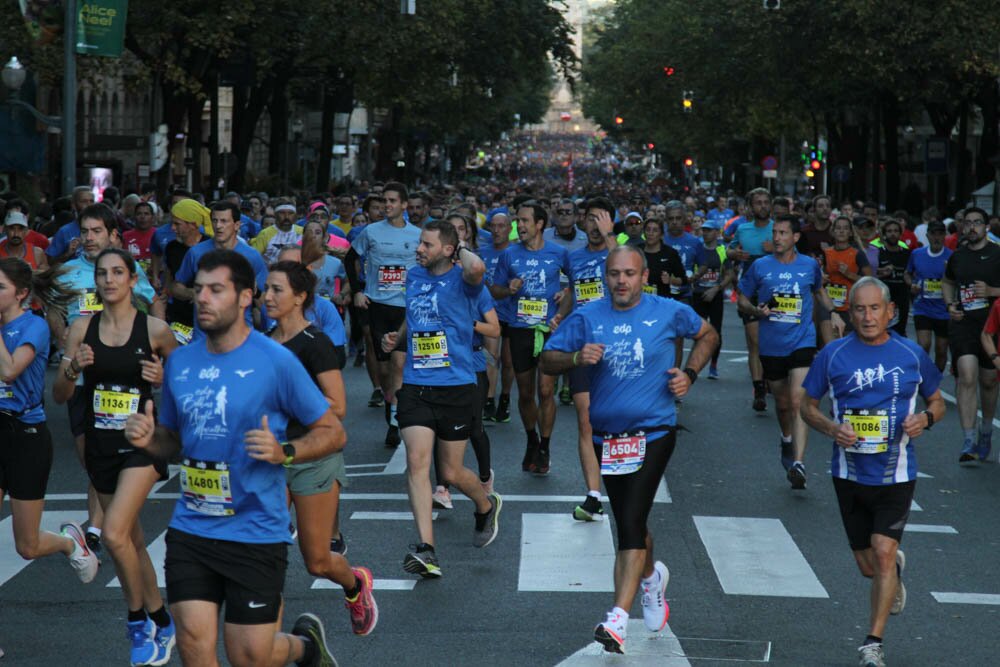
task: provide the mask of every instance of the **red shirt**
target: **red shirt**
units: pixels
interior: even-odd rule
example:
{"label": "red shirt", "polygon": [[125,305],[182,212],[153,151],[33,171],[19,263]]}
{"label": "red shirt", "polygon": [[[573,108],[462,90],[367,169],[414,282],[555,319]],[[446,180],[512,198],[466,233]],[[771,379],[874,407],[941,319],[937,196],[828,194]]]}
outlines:
{"label": "red shirt", "polygon": [[953,251],[957,250],[959,240],[959,236],[956,232],[955,234],[949,234],[945,239],[944,246],[948,248]]}
{"label": "red shirt", "polygon": [[48,248],[50,241],[46,236],[34,230],[29,230],[25,238],[25,241],[36,247],[40,247],[43,251]]}
{"label": "red shirt", "polygon": [[911,250],[915,249],[921,246],[921,245],[914,232],[907,228],[903,228],[901,235],[901,239],[907,246]]}
{"label": "red shirt", "polygon": [[150,248],[152,239],[157,228],[153,227],[143,232],[135,229],[127,231],[123,234],[124,245],[128,251],[133,257],[142,267],[147,274],[149,273],[151,258]]}
{"label": "red shirt", "polygon": [[[991,308],[985,326],[984,324],[983,332],[993,337],[994,343],[996,346],[997,334],[1000,333],[1000,299],[997,299],[993,304]],[[1000,370],[998,370],[998,379],[1000,379]]]}

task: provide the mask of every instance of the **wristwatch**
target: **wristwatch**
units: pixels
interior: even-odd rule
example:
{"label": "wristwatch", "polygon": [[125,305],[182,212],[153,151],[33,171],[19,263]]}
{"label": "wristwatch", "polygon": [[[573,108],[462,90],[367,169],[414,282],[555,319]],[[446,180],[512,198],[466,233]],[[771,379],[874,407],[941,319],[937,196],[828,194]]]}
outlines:
{"label": "wristwatch", "polygon": [[296,454],[296,450],[294,445],[288,442],[281,443],[282,448],[285,458],[282,465],[286,467],[290,466],[293,462]]}
{"label": "wristwatch", "polygon": [[996,353],[992,353],[990,356],[991,361],[995,361],[998,358],[1000,358],[1000,353],[994,352]]}
{"label": "wristwatch", "polygon": [[935,422],[933,414],[930,410],[924,410],[922,414],[925,414],[927,418],[927,425],[925,426],[925,430],[930,430]]}

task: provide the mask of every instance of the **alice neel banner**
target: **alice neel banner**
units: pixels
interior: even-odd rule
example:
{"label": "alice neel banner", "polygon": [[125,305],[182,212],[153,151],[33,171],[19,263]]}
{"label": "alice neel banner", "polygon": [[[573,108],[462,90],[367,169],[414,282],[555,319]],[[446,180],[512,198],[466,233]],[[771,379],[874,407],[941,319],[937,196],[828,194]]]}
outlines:
{"label": "alice neel banner", "polygon": [[127,0],[77,0],[77,36],[76,51],[81,54],[114,57],[120,57],[122,52],[127,18]]}

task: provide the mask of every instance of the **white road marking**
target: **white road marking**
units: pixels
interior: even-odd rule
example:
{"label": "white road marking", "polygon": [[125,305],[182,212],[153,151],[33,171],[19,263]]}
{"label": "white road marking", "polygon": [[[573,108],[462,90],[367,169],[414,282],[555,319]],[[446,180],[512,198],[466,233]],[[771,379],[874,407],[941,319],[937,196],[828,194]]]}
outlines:
{"label": "white road marking", "polygon": [[[25,560],[17,555],[12,526],[14,517],[8,516],[0,522],[0,585],[17,575],[21,570],[30,565],[32,561]],[[87,513],[84,509],[80,511],[43,511],[41,521],[41,530],[59,533],[61,523],[69,521],[75,521],[81,524],[87,521]],[[67,577],[76,580],[76,575],[70,567],[67,559],[61,554],[52,554],[52,558],[65,560]]]}
{"label": "white road marking", "polygon": [[[400,445],[394,452],[391,458],[385,465],[383,470],[379,472],[361,472],[349,473],[347,477],[362,477],[373,476],[400,475],[405,473],[406,469],[406,451],[404,446]],[[367,464],[367,467],[378,467],[373,464]]]}
{"label": "white road marking", "polygon": [[661,477],[653,503],[672,503],[672,498],[665,480],[666,479]]}
{"label": "white road marking", "polygon": [[[390,512],[368,511],[354,511],[349,518],[352,520],[390,520],[409,521],[413,520],[413,514],[410,512]],[[432,520],[438,519],[438,512],[432,512]]]}
{"label": "white road marking", "polygon": [[736,357],[728,359],[729,362],[736,363],[745,362],[748,360],[748,356],[743,356],[739,357]]}
{"label": "white road marking", "polygon": [[568,512],[556,514],[522,513],[521,548],[518,591],[601,592],[614,592],[613,573],[615,550],[609,522],[577,522]]}
{"label": "white road marking", "polygon": [[825,598],[829,596],[789,533],[778,519],[736,517],[717,517],[695,516],[694,520],[723,590],[726,594],[792,597]]}
{"label": "white road marking", "polygon": [[985,605],[1000,605],[1000,595],[996,594],[967,593],[949,592],[931,592],[931,594],[939,603],[962,604]]}
{"label": "white road marking", "polygon": [[606,653],[601,645],[593,641],[558,664],[557,667],[624,666],[635,666],[690,667],[691,663],[685,656],[682,646],[668,625],[656,634],[646,630],[642,619],[629,619],[626,632],[625,655]]}
{"label": "white road marking", "polygon": [[923,511],[923,508],[918,504],[916,500],[911,500],[911,503],[910,510],[915,512],[918,511]]}
{"label": "white road marking", "polygon": [[919,524],[907,524],[904,529],[904,532],[932,533],[941,534],[959,534],[956,529],[949,525]]}
{"label": "white road marking", "polygon": [[[147,544],[147,551],[154,567],[156,574],[158,587],[165,588],[165,583],[164,566],[166,551],[165,541],[166,531],[164,531],[151,543]],[[105,586],[111,588],[120,588],[121,584],[118,577],[116,577]]]}
{"label": "white road marking", "polygon": [[[383,579],[375,578],[373,581],[373,590],[401,590],[406,591],[413,590],[419,580],[415,579]],[[311,590],[332,589],[338,590],[342,588],[337,584],[326,579],[316,579],[311,586]]]}

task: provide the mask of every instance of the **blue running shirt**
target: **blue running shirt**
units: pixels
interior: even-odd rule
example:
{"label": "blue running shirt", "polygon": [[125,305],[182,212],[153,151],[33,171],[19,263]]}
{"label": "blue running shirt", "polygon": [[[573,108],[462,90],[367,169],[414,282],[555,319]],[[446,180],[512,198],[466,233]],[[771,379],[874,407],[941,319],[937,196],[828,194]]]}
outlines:
{"label": "blue running shirt", "polygon": [[786,357],[797,349],[816,346],[815,329],[813,322],[813,293],[823,287],[822,274],[818,263],[810,257],[797,254],[792,262],[784,265],[772,255],[762,257],[751,264],[744,272],[739,282],[738,290],[752,300],[756,294],[756,305],[768,303],[773,298],[778,302],[777,307],[771,307],[771,315],[759,322],[759,353],[764,356]]}
{"label": "blue running shirt", "polygon": [[937,255],[931,255],[929,247],[923,247],[915,250],[911,253],[906,270],[912,277],[915,284],[919,285],[921,289],[919,295],[913,299],[912,314],[945,321],[950,319],[944,299],[941,285],[948,258],[954,253],[945,246]]}
{"label": "blue running shirt", "polygon": [[605,297],[606,293],[605,274],[605,264],[609,252],[607,248],[597,251],[592,251],[586,246],[570,253],[569,258],[570,271],[569,275],[575,307],[582,306]]}
{"label": "blue running shirt", "polygon": [[[471,316],[474,321],[485,322],[485,315],[491,310],[495,310],[495,302],[488,289],[483,288],[477,299],[472,305]],[[472,344],[473,346],[473,364],[475,373],[484,372],[487,370],[487,354],[483,347],[484,342],[484,338],[481,334],[474,332]]]}
{"label": "blue running shirt", "polygon": [[0,379],[0,410],[12,413],[23,423],[36,424],[46,422],[46,416],[43,404],[45,389],[45,376],[49,353],[50,335],[49,327],[44,319],[26,311],[10,322],[4,324],[0,330],[0,335],[8,352],[12,355],[19,347],[27,345],[34,349],[35,355],[31,363],[9,384]]}
{"label": "blue running shirt", "polygon": [[[174,279],[189,287],[193,287],[197,273],[198,262],[205,254],[216,249],[214,239],[208,239],[197,244],[188,250]],[[261,293],[265,290],[268,270],[262,256],[258,251],[241,239],[238,240],[233,250],[248,259],[254,272],[257,291]],[[196,305],[192,301],[192,307],[194,311],[194,338],[200,338],[204,335],[199,326]],[[245,321],[253,328],[252,306],[245,310]]]}
{"label": "blue running shirt", "polygon": [[403,383],[430,386],[456,386],[476,383],[472,349],[473,331],[471,314],[476,307],[484,285],[470,285],[463,280],[461,265],[454,265],[444,274],[436,276],[416,264],[407,273],[406,291],[407,357],[403,372]]}
{"label": "blue running shirt", "polygon": [[559,326],[545,345],[544,349],[575,353],[588,343],[605,344],[604,355],[599,363],[591,367],[590,416],[596,443],[600,443],[600,435],[645,430],[648,440],[664,434],[663,427],[676,425],[674,398],[668,384],[671,378],[667,373],[675,361],[675,339],[695,336],[701,330],[702,320],[692,308],[675,300],[643,293],[639,305],[625,311],[614,310],[610,299],[603,299],[573,311]]}
{"label": "blue running shirt", "polygon": [[420,240],[421,228],[406,223],[401,229],[384,220],[364,226],[352,243],[355,252],[364,258],[365,278],[365,294],[374,302],[397,307],[405,307],[405,288],[408,270],[416,265],[416,250]]}
{"label": "blue running shirt", "polygon": [[853,333],[824,347],[815,358],[803,384],[807,394],[817,400],[830,394],[834,421],[841,423],[850,420],[859,438],[858,444],[848,450],[833,444],[831,471],[833,476],[867,485],[889,485],[917,479],[917,463],[913,443],[903,430],[902,424],[907,416],[917,411],[916,398],[918,394],[926,400],[939,388],[941,375],[931,359],[917,344],[891,331],[889,339],[881,345],[866,345]]}
{"label": "blue running shirt", "polygon": [[[66,271],[58,278],[59,282],[71,289],[79,292],[79,297],[68,305],[67,312],[67,323],[71,324],[82,315],[91,315],[104,309],[97,295],[95,279],[95,264],[82,254],[62,265]],[[155,293],[142,267],[136,263],[137,282],[133,292],[135,297],[148,304],[152,303]]]}
{"label": "blue running shirt", "polygon": [[[494,284],[494,276],[498,260],[503,251],[499,251],[492,245],[482,245],[481,243],[477,253],[483,261],[486,267],[486,272],[484,278],[484,283],[487,288]],[[509,298],[504,298],[499,300],[495,300],[495,307],[499,321],[502,323],[510,323],[513,319],[514,315],[513,306],[513,300]]]}
{"label": "blue running shirt", "polygon": [[521,244],[511,245],[500,255],[494,275],[494,283],[507,286],[515,277],[524,280],[521,289],[511,297],[513,311],[510,326],[514,328],[530,328],[540,325],[547,325],[557,313],[556,295],[560,290],[560,273],[568,276],[570,272],[568,254],[563,247],[551,242],[546,242],[540,250],[532,251]]}
{"label": "blue running shirt", "polygon": [[180,435],[182,460],[181,493],[169,526],[205,538],[248,543],[290,543],[285,467],[253,459],[246,453],[245,432],[260,428],[262,415],[268,416],[269,427],[279,442],[283,440],[290,416],[308,426],[322,417],[328,409],[327,401],[293,353],[255,330],[241,346],[225,354],[209,354],[203,339],[177,349],[167,360],[158,423]]}
{"label": "blue running shirt", "polygon": [[[692,275],[695,265],[699,263],[704,252],[703,242],[697,237],[684,231],[680,236],[675,237],[668,233],[663,236],[663,243],[675,249],[679,255],[688,278]],[[671,286],[671,294],[676,297],[684,299],[690,297],[692,289],[690,284],[678,286]]]}

